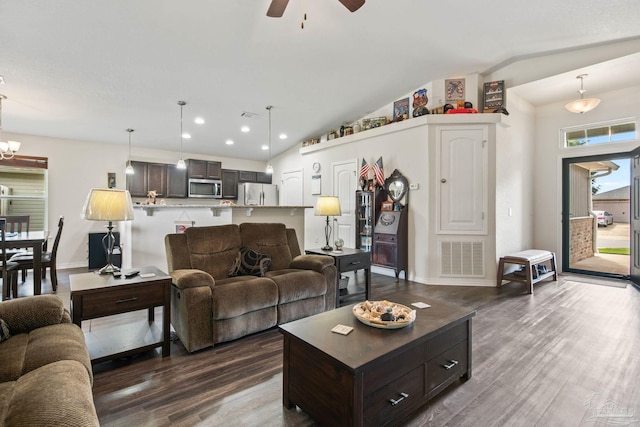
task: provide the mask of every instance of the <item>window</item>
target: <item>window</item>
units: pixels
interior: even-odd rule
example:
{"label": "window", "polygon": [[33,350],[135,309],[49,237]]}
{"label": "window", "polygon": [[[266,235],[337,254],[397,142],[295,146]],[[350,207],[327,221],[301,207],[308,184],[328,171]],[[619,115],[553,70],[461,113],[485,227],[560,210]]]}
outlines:
{"label": "window", "polygon": [[39,158],[17,155],[12,159],[0,161],[0,216],[11,215],[30,215],[29,231],[41,231],[46,230],[47,180],[47,162],[45,158]]}
{"label": "window", "polygon": [[572,147],[628,141],[637,139],[636,130],[636,125],[635,121],[622,121],[620,122],[614,122],[607,124],[600,124],[592,127],[572,128],[564,130],[564,139],[566,147]]}

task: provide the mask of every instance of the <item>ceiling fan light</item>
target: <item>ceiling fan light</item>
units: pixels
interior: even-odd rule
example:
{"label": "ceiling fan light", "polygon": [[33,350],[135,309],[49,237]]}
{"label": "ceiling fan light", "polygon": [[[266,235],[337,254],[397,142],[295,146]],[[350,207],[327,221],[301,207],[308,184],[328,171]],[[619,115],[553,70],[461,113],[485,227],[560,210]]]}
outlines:
{"label": "ceiling fan light", "polygon": [[601,100],[597,98],[585,98],[583,99],[578,99],[571,102],[565,105],[565,108],[571,112],[578,113],[582,114],[592,110],[598,106]]}

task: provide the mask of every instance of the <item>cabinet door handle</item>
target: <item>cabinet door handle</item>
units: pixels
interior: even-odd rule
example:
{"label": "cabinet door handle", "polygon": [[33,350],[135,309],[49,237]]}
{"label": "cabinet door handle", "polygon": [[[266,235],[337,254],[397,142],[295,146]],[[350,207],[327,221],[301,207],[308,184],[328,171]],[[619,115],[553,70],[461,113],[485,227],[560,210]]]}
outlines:
{"label": "cabinet door handle", "polygon": [[116,301],[116,304],[124,303],[128,302],[132,302],[138,300],[138,298],[136,297],[130,297],[132,298],[128,298],[119,300]]}
{"label": "cabinet door handle", "polygon": [[402,401],[409,396],[409,394],[402,392],[400,393],[399,393],[401,397],[398,399],[389,399],[389,402],[394,406],[398,404]]}
{"label": "cabinet door handle", "polygon": [[457,360],[451,360],[451,363],[443,365],[443,367],[447,370],[449,370],[455,366],[459,363]]}

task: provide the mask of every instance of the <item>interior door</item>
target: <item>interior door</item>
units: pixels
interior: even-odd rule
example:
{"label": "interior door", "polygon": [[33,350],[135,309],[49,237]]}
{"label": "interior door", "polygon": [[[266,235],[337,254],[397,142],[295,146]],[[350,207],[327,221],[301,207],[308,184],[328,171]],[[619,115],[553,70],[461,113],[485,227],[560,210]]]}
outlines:
{"label": "interior door", "polygon": [[356,174],[357,164],[357,159],[338,162],[332,164],[333,190],[333,195],[339,197],[342,215],[334,218],[333,229],[333,239],[342,238],[344,242],[344,247],[349,248],[355,248],[355,216],[356,202],[355,198],[357,186],[357,178]]}
{"label": "interior door", "polygon": [[630,202],[631,206],[631,216],[630,220],[631,230],[630,229],[631,239],[630,246],[631,268],[630,275],[631,281],[637,285],[640,285],[640,147],[630,152],[631,162],[631,198]]}
{"label": "interior door", "polygon": [[281,206],[303,206],[303,174],[302,170],[294,170],[281,173],[280,203]]}

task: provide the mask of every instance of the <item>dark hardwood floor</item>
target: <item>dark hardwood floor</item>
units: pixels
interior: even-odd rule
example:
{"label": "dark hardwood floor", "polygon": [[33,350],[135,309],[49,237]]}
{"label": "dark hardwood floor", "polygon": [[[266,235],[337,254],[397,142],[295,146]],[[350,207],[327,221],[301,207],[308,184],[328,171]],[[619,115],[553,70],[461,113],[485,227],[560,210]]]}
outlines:
{"label": "dark hardwood floor", "polygon": [[[473,322],[473,377],[466,382],[457,383],[423,407],[405,426],[575,426],[640,425],[640,291],[633,286],[618,287],[622,283],[584,276],[560,275],[559,281],[537,283],[534,295],[526,295],[523,283],[510,283],[501,288],[460,286],[428,286],[373,274],[373,299],[391,298],[396,291],[436,299],[478,310]],[[94,367],[94,395],[97,412],[103,426],[310,426],[315,424],[303,411],[282,407],[282,338],[277,330],[271,330],[189,355],[179,341],[171,343],[171,357],[163,358],[154,351],[131,359],[103,363]],[[145,317],[145,311],[83,323],[86,331]],[[69,274],[86,270],[60,272],[58,294],[69,305]],[[350,287],[363,286],[363,275],[351,276]],[[21,294],[29,294],[29,283],[21,285]],[[52,292],[48,283],[42,287],[46,293]]]}

